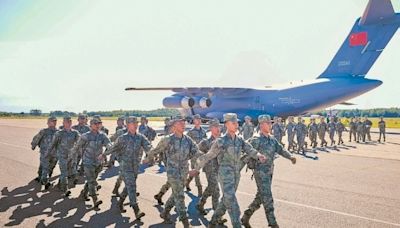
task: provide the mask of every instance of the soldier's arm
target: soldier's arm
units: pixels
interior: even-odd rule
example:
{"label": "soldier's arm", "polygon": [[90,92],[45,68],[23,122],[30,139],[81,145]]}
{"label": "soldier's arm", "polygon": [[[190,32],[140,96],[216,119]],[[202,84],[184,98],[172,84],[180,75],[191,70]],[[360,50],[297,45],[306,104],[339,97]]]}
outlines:
{"label": "soldier's arm", "polygon": [[292,155],[292,154],[283,147],[282,144],[281,144],[277,141],[276,140],[275,148],[277,153],[283,157],[287,159],[291,160],[293,156]]}
{"label": "soldier's arm", "polygon": [[81,136],[78,141],[75,145],[72,150],[73,150],[74,153],[82,154],[83,155],[84,148],[87,143],[86,137],[82,136]]}
{"label": "soldier's arm", "polygon": [[252,158],[256,159],[257,161],[259,158],[259,152],[255,149],[254,148],[249,142],[243,141],[242,150],[242,151],[248,155]]}
{"label": "soldier's arm", "polygon": [[190,157],[192,162],[196,162],[196,159],[202,155],[204,154],[199,150],[199,149],[197,145],[194,140],[189,139],[191,140],[191,144],[189,157]]}
{"label": "soldier's arm", "polygon": [[56,150],[58,146],[61,139],[61,136],[59,132],[56,132],[54,137],[48,149],[47,154],[51,154],[52,152],[52,151]]}
{"label": "soldier's arm", "polygon": [[141,145],[144,150],[146,153],[147,155],[148,153],[152,148],[152,145],[150,141],[145,137],[142,137]]}
{"label": "soldier's arm", "polygon": [[198,145],[199,150],[204,153],[207,153],[210,148],[209,147],[206,139],[203,139]]}
{"label": "soldier's arm", "polygon": [[113,145],[106,149],[107,150],[103,153],[105,156],[113,153],[121,151],[123,148],[123,142],[122,137],[118,137]]}
{"label": "soldier's arm", "polygon": [[162,152],[166,151],[168,149],[170,137],[166,137],[162,138],[155,148],[151,150],[147,153],[148,157],[147,160],[153,160],[155,155],[160,154]]}
{"label": "soldier's arm", "polygon": [[196,171],[200,171],[209,161],[217,157],[218,155],[222,150],[222,146],[218,139],[212,145],[210,149],[207,153],[202,155],[199,157],[198,158],[196,162],[195,169]]}
{"label": "soldier's arm", "polygon": [[32,140],[31,145],[32,150],[34,150],[39,144],[42,139],[44,134],[44,130],[40,130],[39,133],[34,136]]}

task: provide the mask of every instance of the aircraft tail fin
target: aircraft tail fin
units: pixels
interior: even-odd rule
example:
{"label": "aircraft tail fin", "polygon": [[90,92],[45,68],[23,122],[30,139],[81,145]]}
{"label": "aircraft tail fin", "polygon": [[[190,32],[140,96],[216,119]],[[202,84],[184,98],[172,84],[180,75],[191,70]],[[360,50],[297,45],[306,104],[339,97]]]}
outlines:
{"label": "aircraft tail fin", "polygon": [[400,24],[400,14],[395,13],[391,0],[369,0],[369,2],[362,17],[357,19],[351,31],[327,68],[318,78],[350,77],[359,76],[364,77],[368,72],[383,51],[386,46],[396,32]]}

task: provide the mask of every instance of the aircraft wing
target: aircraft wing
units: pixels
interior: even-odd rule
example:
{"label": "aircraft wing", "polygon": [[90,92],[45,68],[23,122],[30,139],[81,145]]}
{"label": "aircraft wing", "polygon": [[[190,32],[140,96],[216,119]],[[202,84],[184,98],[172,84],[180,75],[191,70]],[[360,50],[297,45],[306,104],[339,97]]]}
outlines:
{"label": "aircraft wing", "polygon": [[245,88],[227,87],[130,87],[125,89],[127,91],[165,91],[165,90],[192,96],[202,96],[223,95],[238,95],[246,92],[253,89],[249,88]]}

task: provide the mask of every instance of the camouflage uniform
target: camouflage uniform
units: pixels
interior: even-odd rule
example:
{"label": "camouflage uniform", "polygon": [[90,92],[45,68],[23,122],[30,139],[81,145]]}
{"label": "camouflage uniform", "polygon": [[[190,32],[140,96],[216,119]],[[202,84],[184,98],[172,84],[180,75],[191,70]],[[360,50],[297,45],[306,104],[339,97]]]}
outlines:
{"label": "camouflage uniform", "polygon": [[349,130],[350,128],[349,137],[349,141],[350,143],[353,135],[354,141],[357,141],[356,132],[357,134],[357,123],[353,121],[355,120],[353,118],[349,124]]}
{"label": "camouflage uniform", "polygon": [[[256,136],[250,139],[249,142],[256,150],[267,157],[267,163],[260,163],[255,160],[254,176],[256,181],[257,187],[257,193],[255,198],[245,211],[243,217],[241,221],[248,224],[248,221],[255,211],[259,209],[261,204],[264,206],[265,214],[268,221],[269,226],[277,225],[277,224],[274,212],[273,198],[271,189],[272,185],[272,178],[274,166],[274,159],[277,153],[287,159],[292,159],[292,154],[284,149],[284,148],[274,137],[261,134],[261,136]],[[267,115],[263,115],[259,117],[260,121],[270,121],[270,117]]]}
{"label": "camouflage uniform", "polygon": [[[241,157],[243,153],[247,154],[254,159],[258,159],[257,152],[254,148],[241,137],[236,135],[233,139],[229,134],[227,134],[217,139],[213,144],[208,153],[198,158],[195,169],[198,171],[210,161],[217,157],[218,165],[218,179],[223,193],[223,197],[211,219],[210,224],[215,225],[220,221],[223,214],[228,210],[231,220],[233,228],[241,227],[240,216],[240,210],[236,195],[237,188],[240,180],[240,170],[242,167]],[[236,114],[229,113],[224,115],[224,121],[237,121],[237,117]]]}
{"label": "camouflage uniform", "polygon": [[[79,132],[80,134],[81,135],[85,133],[90,131],[90,127],[88,125],[84,124],[79,124],[72,126],[72,130],[73,129]],[[76,169],[78,169],[79,164],[80,165],[82,157],[82,154],[78,153],[77,156],[76,165],[77,165]],[[87,118],[86,115],[80,114],[78,118],[81,119],[85,119]],[[81,169],[80,171],[83,176],[83,166],[81,163]]]}
{"label": "camouflage uniform", "polygon": [[322,122],[322,120],[318,125],[318,135],[321,141],[321,146],[323,147],[324,145],[327,146],[327,141],[325,139],[325,135],[328,130],[328,126],[326,122]]}
{"label": "camouflage uniform", "polygon": [[339,145],[344,143],[342,137],[343,131],[347,130],[346,129],[345,125],[339,120],[336,125],[336,129],[338,134],[338,143]]}
{"label": "camouflage uniform", "polygon": [[385,143],[386,138],[385,135],[385,131],[386,125],[384,120],[383,119],[382,117],[381,119],[378,123],[379,131],[379,137],[378,141],[381,142],[381,138],[383,135],[383,139]]}
{"label": "camouflage uniform", "polygon": [[279,123],[277,119],[278,118],[274,119],[274,122],[272,126],[272,131],[274,136],[278,141],[279,142],[283,141],[282,140],[283,132],[282,133],[281,123]]}
{"label": "camouflage uniform", "polygon": [[75,184],[74,182],[77,174],[76,170],[76,166],[77,156],[76,151],[72,150],[74,146],[78,140],[80,136],[79,132],[73,129],[69,130],[64,129],[57,132],[56,133],[54,138],[49,149],[52,154],[54,150],[57,155],[61,174],[59,178],[59,186],[60,190],[66,193],[70,185]]}
{"label": "camouflage uniform", "polygon": [[[57,163],[57,159],[55,153],[48,153],[52,151],[47,150],[50,146],[55,134],[58,130],[55,128],[47,128],[39,131],[39,133],[34,136],[31,144],[33,151],[38,145],[40,149],[40,164],[38,174],[40,181],[43,185],[49,186],[49,177],[51,177],[53,170]],[[48,121],[56,120],[56,117],[50,117]]]}
{"label": "camouflage uniform", "polygon": [[[102,169],[102,161],[97,158],[103,153],[103,147],[107,148],[111,146],[111,142],[107,136],[104,132],[95,132],[91,131],[82,135],[80,139],[73,150],[80,151],[83,155],[82,160],[86,181],[83,191],[81,193],[82,198],[86,199],[88,193],[92,197],[95,207],[99,204],[97,200],[97,186],[98,184],[96,180],[98,176]],[[95,124],[102,122],[98,119],[95,118],[91,120],[91,124]]]}
{"label": "camouflage uniform", "polygon": [[[197,157],[201,155],[195,142],[189,137],[185,135],[179,137],[174,134],[172,134],[161,139],[156,148],[152,150],[148,153],[148,160],[152,160],[154,156],[164,151],[166,158],[166,170],[168,182],[172,189],[172,194],[167,201],[165,205],[165,210],[163,213],[163,217],[165,220],[169,220],[169,213],[175,205],[180,221],[184,221],[188,219],[184,199],[184,188],[186,179],[188,175],[189,165],[189,160]],[[174,121],[184,120],[178,117]]]}
{"label": "camouflage uniform", "polygon": [[[207,138],[207,136],[206,131],[202,128],[201,127],[197,129],[197,128],[194,127],[187,132],[187,136],[188,136],[195,141],[196,144],[200,143],[200,141]],[[196,177],[194,177],[196,185],[198,189],[198,193],[200,197],[202,194],[202,186],[199,175],[198,177],[197,175]],[[186,184],[186,188],[190,191],[190,183],[193,179],[193,177],[188,177]],[[191,168],[193,169],[195,165],[196,161],[195,159],[193,160],[191,160]]]}
{"label": "camouflage uniform", "polygon": [[365,141],[365,123],[363,121],[359,120],[357,123],[357,142],[363,141],[364,143]]}
{"label": "camouflage uniform", "polygon": [[332,119],[328,124],[329,137],[331,141],[331,146],[334,145],[335,145],[336,141],[335,143],[334,137],[336,130],[336,124]]}
{"label": "camouflage uniform", "polygon": [[[242,126],[240,131],[239,134],[242,134],[244,139],[246,140],[252,137],[253,136],[255,127],[252,122],[247,123],[246,121]],[[251,120],[252,119],[248,116],[246,116],[245,119],[247,119]]]}
{"label": "camouflage uniform", "polygon": [[372,126],[372,122],[368,119],[366,119],[365,122],[365,133],[367,137],[368,141],[371,141],[371,137],[370,132]]}
{"label": "camouflage uniform", "polygon": [[295,128],[297,139],[298,147],[297,152],[300,153],[300,149],[304,154],[305,152],[305,138],[307,134],[307,127],[302,121],[298,121]]}
{"label": "camouflage uniform", "polygon": [[[141,163],[140,150],[143,150],[147,152],[151,149],[151,144],[146,137],[139,133],[133,134],[127,132],[118,138],[113,146],[110,147],[103,155],[108,155],[114,153],[118,153],[120,164],[120,169],[125,185],[125,187],[121,195],[120,204],[122,206],[127,194],[129,197],[131,207],[138,210],[136,194],[136,180],[138,175],[140,163]],[[136,117],[128,117],[128,123],[132,123],[137,122]],[[138,212],[135,210],[136,217],[138,218]]]}
{"label": "camouflage uniform", "polygon": [[[208,197],[212,196],[212,206],[213,210],[216,210],[218,202],[220,195],[220,190],[218,185],[218,181],[217,177],[218,173],[218,162],[216,158],[213,159],[203,167],[203,172],[205,172],[207,180],[207,186],[199,202],[198,207],[199,211],[205,214],[204,208],[204,204],[205,204]],[[198,144],[199,150],[203,152],[203,153],[207,153],[216,139],[211,135],[208,139],[204,139]],[[210,121],[210,126],[219,126],[219,120],[218,119]]]}
{"label": "camouflage uniform", "polygon": [[314,148],[318,147],[317,146],[317,139],[318,129],[318,125],[314,122],[313,122],[308,125],[308,134],[311,141],[311,146]]}
{"label": "camouflage uniform", "polygon": [[[117,179],[112,193],[117,196],[119,196],[119,189],[122,183],[123,179],[123,178],[120,167],[119,168],[119,174]],[[125,128],[121,129],[119,129],[115,134],[110,137],[110,141],[113,142],[115,142],[117,139],[119,137],[126,133],[127,133],[127,129]],[[112,155],[114,155],[116,160],[117,160],[120,165],[119,155],[118,157],[117,153],[113,153]]]}
{"label": "camouflage uniform", "polygon": [[[296,123],[294,122],[289,121],[289,122],[286,126],[286,130],[288,137],[288,150],[295,149],[296,143],[294,142],[295,132]],[[294,117],[289,117],[292,118]]]}

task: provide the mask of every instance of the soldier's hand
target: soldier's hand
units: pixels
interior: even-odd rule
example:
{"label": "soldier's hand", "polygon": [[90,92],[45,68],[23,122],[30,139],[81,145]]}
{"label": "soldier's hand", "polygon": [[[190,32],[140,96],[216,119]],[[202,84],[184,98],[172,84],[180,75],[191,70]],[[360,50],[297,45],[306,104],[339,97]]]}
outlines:
{"label": "soldier's hand", "polygon": [[199,175],[199,171],[195,170],[190,170],[189,172],[189,176],[192,177],[198,176]]}
{"label": "soldier's hand", "polygon": [[295,157],[291,157],[291,159],[290,159],[292,163],[292,164],[296,164],[296,158]]}
{"label": "soldier's hand", "polygon": [[262,163],[266,163],[267,161],[267,157],[259,153],[257,155],[260,162]]}

